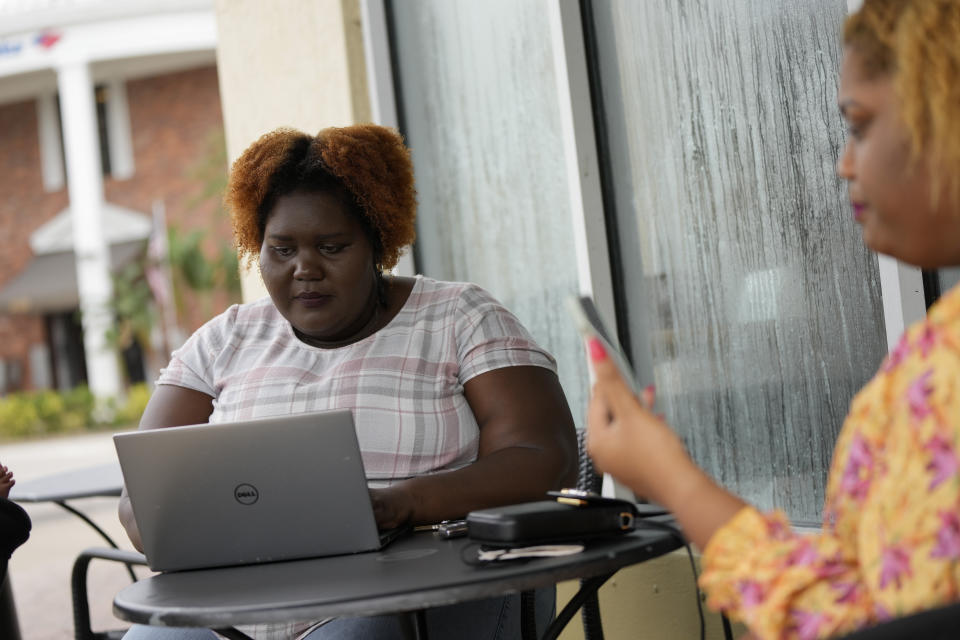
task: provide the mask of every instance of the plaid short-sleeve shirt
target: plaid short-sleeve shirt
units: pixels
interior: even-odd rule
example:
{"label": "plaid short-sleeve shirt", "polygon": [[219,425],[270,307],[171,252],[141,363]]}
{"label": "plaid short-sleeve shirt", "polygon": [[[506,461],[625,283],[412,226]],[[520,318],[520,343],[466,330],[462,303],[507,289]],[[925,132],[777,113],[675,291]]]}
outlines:
{"label": "plaid short-sleeve shirt", "polygon": [[463,467],[477,458],[479,428],[464,394],[464,384],[475,376],[501,367],[531,365],[556,370],[555,360],[535,342],[517,318],[480,287],[471,284],[442,282],[419,276],[405,305],[387,326],[367,338],[341,348],[317,348],[300,341],[268,297],[250,304],[234,305],[196,331],[161,372],[158,382],[197,390],[215,398],[210,422],[232,421],[314,411],[347,408],[353,411],[366,472],[375,485],[424,474]]}

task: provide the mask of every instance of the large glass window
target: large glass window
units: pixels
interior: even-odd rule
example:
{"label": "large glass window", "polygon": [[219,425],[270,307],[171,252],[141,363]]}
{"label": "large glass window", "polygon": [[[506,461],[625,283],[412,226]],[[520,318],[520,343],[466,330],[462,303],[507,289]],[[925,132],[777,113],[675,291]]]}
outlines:
{"label": "large glass window", "polygon": [[402,126],[413,155],[419,198],[418,236],[415,248],[419,271],[434,278],[475,282],[488,289],[520,318],[539,342],[557,357],[560,377],[577,424],[582,424],[588,387],[581,343],[564,309],[563,298],[578,289],[553,55],[545,1],[395,0],[389,4]]}
{"label": "large glass window", "polygon": [[654,377],[661,409],[683,436],[694,457],[720,481],[761,507],[783,507],[796,522],[818,522],[833,444],[854,393],[873,375],[886,351],[877,262],[864,247],[834,165],[844,134],[835,101],[840,54],[839,31],[847,9],[843,0],[648,0],[592,2],[598,61],[624,276],[623,298],[628,309],[633,355]]}

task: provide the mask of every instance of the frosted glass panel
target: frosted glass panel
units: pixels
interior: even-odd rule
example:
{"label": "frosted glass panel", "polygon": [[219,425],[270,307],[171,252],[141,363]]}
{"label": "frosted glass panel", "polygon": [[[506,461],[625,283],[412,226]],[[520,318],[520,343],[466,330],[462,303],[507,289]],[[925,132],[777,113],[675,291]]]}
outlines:
{"label": "frosted glass panel", "polygon": [[588,387],[582,346],[561,302],[578,288],[560,127],[556,80],[545,1],[397,0],[390,3],[404,132],[412,150],[420,204],[416,248],[419,271],[431,277],[475,282],[488,289],[520,318],[532,333],[558,360],[560,378],[578,426],[582,425]]}
{"label": "frosted glass panel", "polygon": [[655,378],[661,409],[684,438],[695,458],[723,483],[763,508],[782,507],[798,522],[819,522],[827,469],[835,439],[852,397],[876,370],[886,350],[876,258],[865,249],[833,165],[844,136],[835,101],[840,52],[839,29],[846,12],[846,0],[649,0],[593,3],[614,182],[634,358]]}

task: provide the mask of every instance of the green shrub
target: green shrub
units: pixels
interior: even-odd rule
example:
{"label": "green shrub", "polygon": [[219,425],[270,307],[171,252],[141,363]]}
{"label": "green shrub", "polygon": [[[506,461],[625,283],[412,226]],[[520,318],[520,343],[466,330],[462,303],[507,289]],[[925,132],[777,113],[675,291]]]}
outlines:
{"label": "green shrub", "polygon": [[139,422],[150,398],[151,391],[145,383],[140,383],[132,386],[128,391],[125,401],[117,408],[114,420],[114,424],[118,426],[125,426],[127,425],[136,426]]}
{"label": "green shrub", "polygon": [[0,437],[15,439],[62,433],[70,433],[107,426],[135,426],[139,421],[151,394],[146,384],[132,385],[121,404],[111,397],[99,406],[91,391],[84,385],[65,392],[49,391],[11,393],[0,398]]}
{"label": "green shrub", "polygon": [[43,424],[43,430],[47,433],[55,433],[61,431],[63,425],[61,420],[64,410],[64,403],[60,393],[53,391],[41,391],[33,394],[33,402],[38,418]]}
{"label": "green shrub", "polygon": [[0,428],[5,436],[18,438],[26,437],[43,434],[43,425],[32,400],[27,394],[11,394],[0,400]]}
{"label": "green shrub", "polygon": [[68,391],[61,393],[64,403],[64,413],[69,415],[70,422],[75,425],[73,429],[67,430],[76,430],[88,428],[94,426],[93,415],[95,404],[95,398],[93,394],[86,385],[80,385]]}

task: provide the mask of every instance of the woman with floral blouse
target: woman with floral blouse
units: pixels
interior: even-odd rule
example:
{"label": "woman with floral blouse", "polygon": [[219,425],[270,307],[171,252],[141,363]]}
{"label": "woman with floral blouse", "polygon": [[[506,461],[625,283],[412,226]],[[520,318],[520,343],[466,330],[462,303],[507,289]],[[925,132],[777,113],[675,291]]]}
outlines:
{"label": "woman with floral blouse", "polygon": [[[745,623],[757,638],[824,638],[960,599],[960,287],[944,295],[923,320],[908,329],[874,378],[855,396],[837,443],[828,483],[822,531],[817,535],[796,535],[783,513],[761,513],[717,485],[691,461],[679,439],[662,420],[649,411],[651,397],[638,398],[630,392],[598,342],[588,344],[597,379],[589,412],[588,448],[598,467],[614,475],[639,494],[667,506],[676,516],[688,537],[704,551],[701,585],[708,593],[710,605]],[[849,127],[849,137],[836,169],[848,183],[854,217],[869,248],[925,269],[960,265],[960,0],[866,0],[862,9],[848,18],[844,31],[845,48],[838,99],[841,112]]]}

